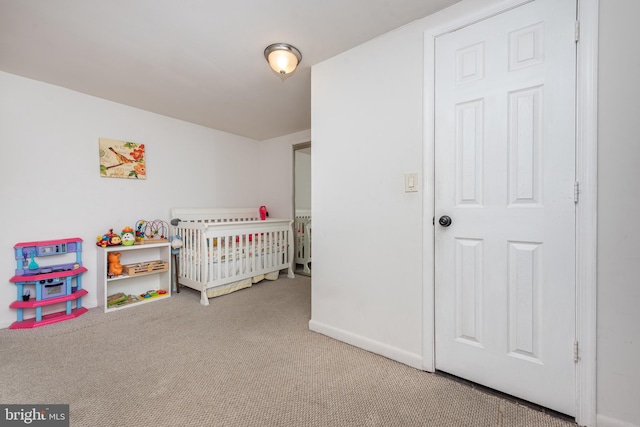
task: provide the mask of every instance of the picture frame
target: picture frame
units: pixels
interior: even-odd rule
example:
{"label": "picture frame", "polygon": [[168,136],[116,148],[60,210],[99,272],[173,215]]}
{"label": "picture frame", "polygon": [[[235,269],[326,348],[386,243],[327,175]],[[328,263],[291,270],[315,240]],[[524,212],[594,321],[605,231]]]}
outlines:
{"label": "picture frame", "polygon": [[100,174],[103,177],[134,179],[146,179],[146,168],[145,145],[133,142],[116,140],[105,138],[99,138]]}

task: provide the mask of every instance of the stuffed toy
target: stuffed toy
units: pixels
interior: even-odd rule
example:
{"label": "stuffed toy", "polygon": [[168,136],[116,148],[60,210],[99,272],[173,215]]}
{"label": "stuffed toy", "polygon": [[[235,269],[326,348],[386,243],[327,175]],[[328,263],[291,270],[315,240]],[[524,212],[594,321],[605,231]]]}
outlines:
{"label": "stuffed toy", "polygon": [[121,235],[122,245],[125,246],[129,246],[134,245],[135,241],[135,235],[133,230],[131,227],[127,226],[122,231]]}
{"label": "stuffed toy", "polygon": [[107,256],[108,260],[109,268],[109,274],[116,276],[121,275],[123,268],[120,262],[120,258],[121,254],[118,252],[109,252]]}
{"label": "stuffed toy", "polygon": [[180,249],[183,245],[182,238],[178,235],[173,235],[175,236],[170,236],[171,248],[171,253],[174,254],[178,254]]}

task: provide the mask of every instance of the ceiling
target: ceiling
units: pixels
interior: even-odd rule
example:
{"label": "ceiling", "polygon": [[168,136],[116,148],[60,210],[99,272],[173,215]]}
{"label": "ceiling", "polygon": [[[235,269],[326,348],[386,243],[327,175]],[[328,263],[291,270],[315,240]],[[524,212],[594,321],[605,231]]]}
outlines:
{"label": "ceiling", "polygon": [[[257,140],[267,139],[309,129],[311,106],[310,93],[311,69],[313,65],[396,28],[431,14],[460,0],[143,0],[0,0],[0,70],[68,88],[76,91]],[[269,68],[263,55],[264,47],[275,42],[291,43],[302,52],[303,59],[298,69],[284,80]]]}

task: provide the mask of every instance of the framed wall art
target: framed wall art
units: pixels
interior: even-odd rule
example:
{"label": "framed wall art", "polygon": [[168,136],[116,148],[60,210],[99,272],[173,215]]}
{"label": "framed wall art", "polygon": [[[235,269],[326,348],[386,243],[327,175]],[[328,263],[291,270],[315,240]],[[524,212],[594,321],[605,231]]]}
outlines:
{"label": "framed wall art", "polygon": [[99,138],[100,172],[101,176],[106,177],[134,179],[146,179],[145,145],[132,142],[122,141],[104,138]]}

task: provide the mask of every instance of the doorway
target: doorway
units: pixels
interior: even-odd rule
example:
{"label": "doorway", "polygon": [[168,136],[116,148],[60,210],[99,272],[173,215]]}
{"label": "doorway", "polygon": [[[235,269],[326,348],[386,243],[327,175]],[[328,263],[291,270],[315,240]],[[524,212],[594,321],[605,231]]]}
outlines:
{"label": "doorway", "polygon": [[575,367],[573,357],[576,327],[575,320],[575,186],[576,178],[575,89],[576,63],[575,30],[576,2],[572,0],[537,0],[436,38],[435,53],[435,257],[435,368],[570,415],[575,415]]}
{"label": "doorway", "polygon": [[311,270],[312,254],[311,250],[312,224],[311,193],[311,142],[293,145],[294,157],[294,216],[295,250],[294,258],[295,266],[295,273],[303,275],[311,276]]}

